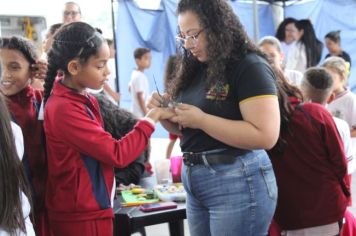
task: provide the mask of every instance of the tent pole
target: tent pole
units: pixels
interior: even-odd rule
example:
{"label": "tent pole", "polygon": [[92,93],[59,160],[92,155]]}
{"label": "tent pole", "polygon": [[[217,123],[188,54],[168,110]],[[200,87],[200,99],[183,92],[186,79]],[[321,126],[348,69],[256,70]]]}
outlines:
{"label": "tent pole", "polygon": [[257,0],[253,0],[253,14],[254,36],[254,41],[257,42],[258,42],[259,38],[259,30],[258,13],[258,7]]}
{"label": "tent pole", "polygon": [[[120,91],[119,80],[118,66],[117,51],[116,34],[115,16],[114,5],[117,7],[119,3],[118,4],[118,0],[111,0],[112,19],[113,39],[114,46],[115,50],[115,81],[116,90],[119,94]],[[117,4],[114,4],[114,2],[117,2]],[[113,73],[114,73],[114,72],[110,72]]]}

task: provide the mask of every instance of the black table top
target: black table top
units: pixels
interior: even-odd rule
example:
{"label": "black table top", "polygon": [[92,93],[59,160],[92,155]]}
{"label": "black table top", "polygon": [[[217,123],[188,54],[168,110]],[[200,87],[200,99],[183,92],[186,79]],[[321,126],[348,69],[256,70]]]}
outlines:
{"label": "black table top", "polygon": [[[167,209],[159,211],[145,212],[141,212],[143,211],[139,210],[139,206],[127,207],[121,207],[120,201],[121,202],[122,201],[121,197],[118,197],[114,202],[114,214],[117,215],[128,215],[128,217],[136,217],[134,218],[145,217],[155,215],[159,215],[163,216],[168,215],[172,213],[180,212],[185,214],[186,206],[185,202],[177,202],[177,208],[171,209]],[[140,185],[144,188],[151,188],[151,189],[155,186],[157,182],[155,177],[153,176],[149,176],[151,177],[142,178],[140,182]]]}
{"label": "black table top", "polygon": [[[114,202],[114,210],[115,218],[114,231],[114,235],[131,235],[131,233],[135,232],[139,229],[145,226],[153,225],[163,223],[169,223],[170,233],[171,236],[184,236],[183,221],[186,218],[186,206],[185,202],[177,203],[178,204],[177,208],[171,209],[167,209],[159,211],[146,212],[142,212],[139,208],[139,206],[125,207],[121,207],[120,201],[122,200],[120,196]],[[156,183],[156,179],[154,176],[145,178],[140,181],[140,185],[145,188],[152,188]]]}

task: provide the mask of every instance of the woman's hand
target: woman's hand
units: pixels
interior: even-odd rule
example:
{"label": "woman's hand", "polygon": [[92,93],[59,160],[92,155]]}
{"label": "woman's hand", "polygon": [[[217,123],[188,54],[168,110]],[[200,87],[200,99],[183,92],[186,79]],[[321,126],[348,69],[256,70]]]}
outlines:
{"label": "woman's hand", "polygon": [[148,109],[159,108],[162,103],[162,99],[161,94],[160,96],[157,92],[153,92],[149,98],[147,102],[146,106]]}
{"label": "woman's hand", "polygon": [[48,65],[46,61],[41,59],[41,60],[36,61],[36,63],[31,65],[31,77],[34,78],[38,79],[43,80],[46,78],[47,71],[47,67]]}
{"label": "woman's hand", "polygon": [[169,95],[170,94],[165,93],[162,95],[158,94],[157,92],[153,92],[147,102],[146,107],[149,109],[160,107],[171,107],[169,106],[171,99]]}
{"label": "woman's hand", "polygon": [[175,108],[175,110],[176,116],[172,117],[171,121],[176,122],[182,127],[185,128],[200,128],[200,125],[205,116],[205,114],[202,110],[197,107],[192,105],[185,104],[179,103]]}

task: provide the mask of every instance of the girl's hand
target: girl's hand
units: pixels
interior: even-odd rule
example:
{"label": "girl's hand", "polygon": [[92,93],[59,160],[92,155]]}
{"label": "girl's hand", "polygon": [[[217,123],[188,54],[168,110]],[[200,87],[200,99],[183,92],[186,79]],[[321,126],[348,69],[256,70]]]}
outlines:
{"label": "girl's hand", "polygon": [[157,121],[161,120],[170,119],[176,115],[173,109],[169,108],[165,108],[155,107],[157,108],[150,109],[147,114],[146,117],[148,117],[152,119],[157,122]]}
{"label": "girl's hand", "polygon": [[204,119],[205,113],[197,107],[192,105],[185,104],[179,103],[181,104],[177,104],[177,105],[174,110],[175,110],[176,116],[172,117],[171,121],[176,122],[182,127],[185,128],[199,128],[202,121]]}
{"label": "girl's hand", "polygon": [[38,79],[43,80],[46,78],[47,71],[47,67],[48,65],[46,61],[42,59],[41,59],[36,62],[36,63],[31,65],[31,77],[34,78]]}

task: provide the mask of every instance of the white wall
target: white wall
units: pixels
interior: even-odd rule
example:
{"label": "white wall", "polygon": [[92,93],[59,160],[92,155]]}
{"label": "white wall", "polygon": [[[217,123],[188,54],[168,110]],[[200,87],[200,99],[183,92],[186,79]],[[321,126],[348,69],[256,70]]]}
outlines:
{"label": "white wall", "polygon": [[[21,15],[44,16],[47,21],[47,29],[53,24],[58,23],[62,21],[62,12],[64,4],[68,0],[0,0],[0,15]],[[81,6],[83,21],[88,23],[103,30],[104,37],[111,38],[113,37],[112,27],[111,6],[111,0],[73,0]],[[41,33],[46,34],[46,31]]]}

